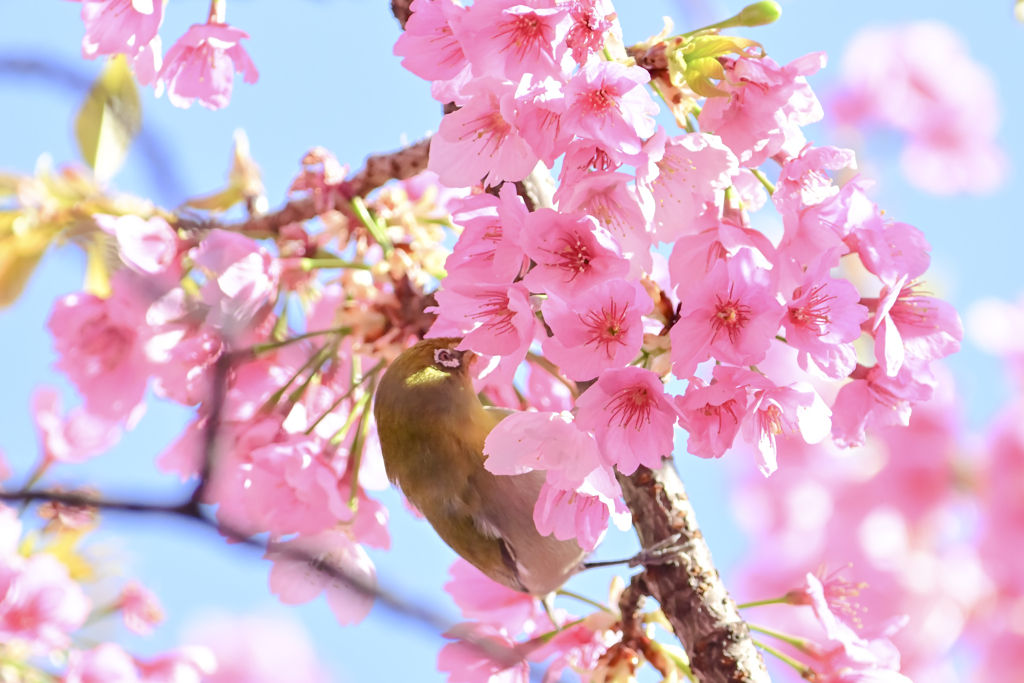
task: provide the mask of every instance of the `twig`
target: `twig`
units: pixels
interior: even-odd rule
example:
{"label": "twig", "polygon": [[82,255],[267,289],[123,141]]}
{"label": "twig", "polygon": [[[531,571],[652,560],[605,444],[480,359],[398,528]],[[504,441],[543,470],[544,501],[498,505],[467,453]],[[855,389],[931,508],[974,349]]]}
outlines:
{"label": "twig", "polygon": [[[400,150],[368,157],[362,170],[344,182],[334,197],[334,210],[350,212],[349,203],[353,197],[363,197],[392,179],[403,180],[411,177],[426,169],[429,156],[430,136]],[[216,221],[204,221],[202,227],[206,229],[217,228],[237,232],[263,234],[276,234],[285,226],[310,220],[325,212],[318,209],[312,198],[304,197],[289,202],[276,211],[236,223],[220,223]]]}

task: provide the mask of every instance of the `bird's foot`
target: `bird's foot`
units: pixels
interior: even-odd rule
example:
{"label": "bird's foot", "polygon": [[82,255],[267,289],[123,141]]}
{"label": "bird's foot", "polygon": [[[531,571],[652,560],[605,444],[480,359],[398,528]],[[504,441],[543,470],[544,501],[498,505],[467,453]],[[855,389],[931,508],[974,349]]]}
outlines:
{"label": "bird's foot", "polygon": [[674,562],[679,555],[686,550],[690,542],[680,543],[683,534],[677,533],[647,548],[643,549],[633,557],[620,560],[591,562],[583,562],[583,570],[625,564],[631,568],[646,566],[666,564]]}

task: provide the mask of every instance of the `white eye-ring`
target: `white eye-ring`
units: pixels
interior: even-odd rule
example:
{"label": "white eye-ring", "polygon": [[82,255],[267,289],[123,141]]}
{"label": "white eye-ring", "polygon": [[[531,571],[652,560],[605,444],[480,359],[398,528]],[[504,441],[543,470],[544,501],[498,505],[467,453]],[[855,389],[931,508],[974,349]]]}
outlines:
{"label": "white eye-ring", "polygon": [[448,349],[436,349],[434,352],[434,357],[435,363],[447,368],[456,368],[460,366],[460,360]]}

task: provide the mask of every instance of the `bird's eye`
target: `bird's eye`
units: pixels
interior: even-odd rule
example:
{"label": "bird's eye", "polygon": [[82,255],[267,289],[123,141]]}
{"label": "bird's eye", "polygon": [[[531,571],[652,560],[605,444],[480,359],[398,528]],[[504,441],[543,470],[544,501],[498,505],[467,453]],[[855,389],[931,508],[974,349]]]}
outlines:
{"label": "bird's eye", "polygon": [[434,355],[435,363],[447,368],[456,368],[460,366],[460,360],[457,354],[448,349],[436,349]]}

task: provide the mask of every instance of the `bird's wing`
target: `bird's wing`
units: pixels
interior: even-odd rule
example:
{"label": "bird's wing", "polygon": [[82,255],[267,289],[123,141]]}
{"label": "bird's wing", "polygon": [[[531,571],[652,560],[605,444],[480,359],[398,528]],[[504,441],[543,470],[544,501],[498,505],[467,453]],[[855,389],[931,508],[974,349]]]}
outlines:
{"label": "bird's wing", "polygon": [[443,510],[432,504],[421,510],[441,538],[457,553],[495,581],[517,591],[527,592],[518,575],[517,563],[513,552],[497,530],[482,519],[474,517],[467,506],[458,498],[453,498],[443,504]]}

